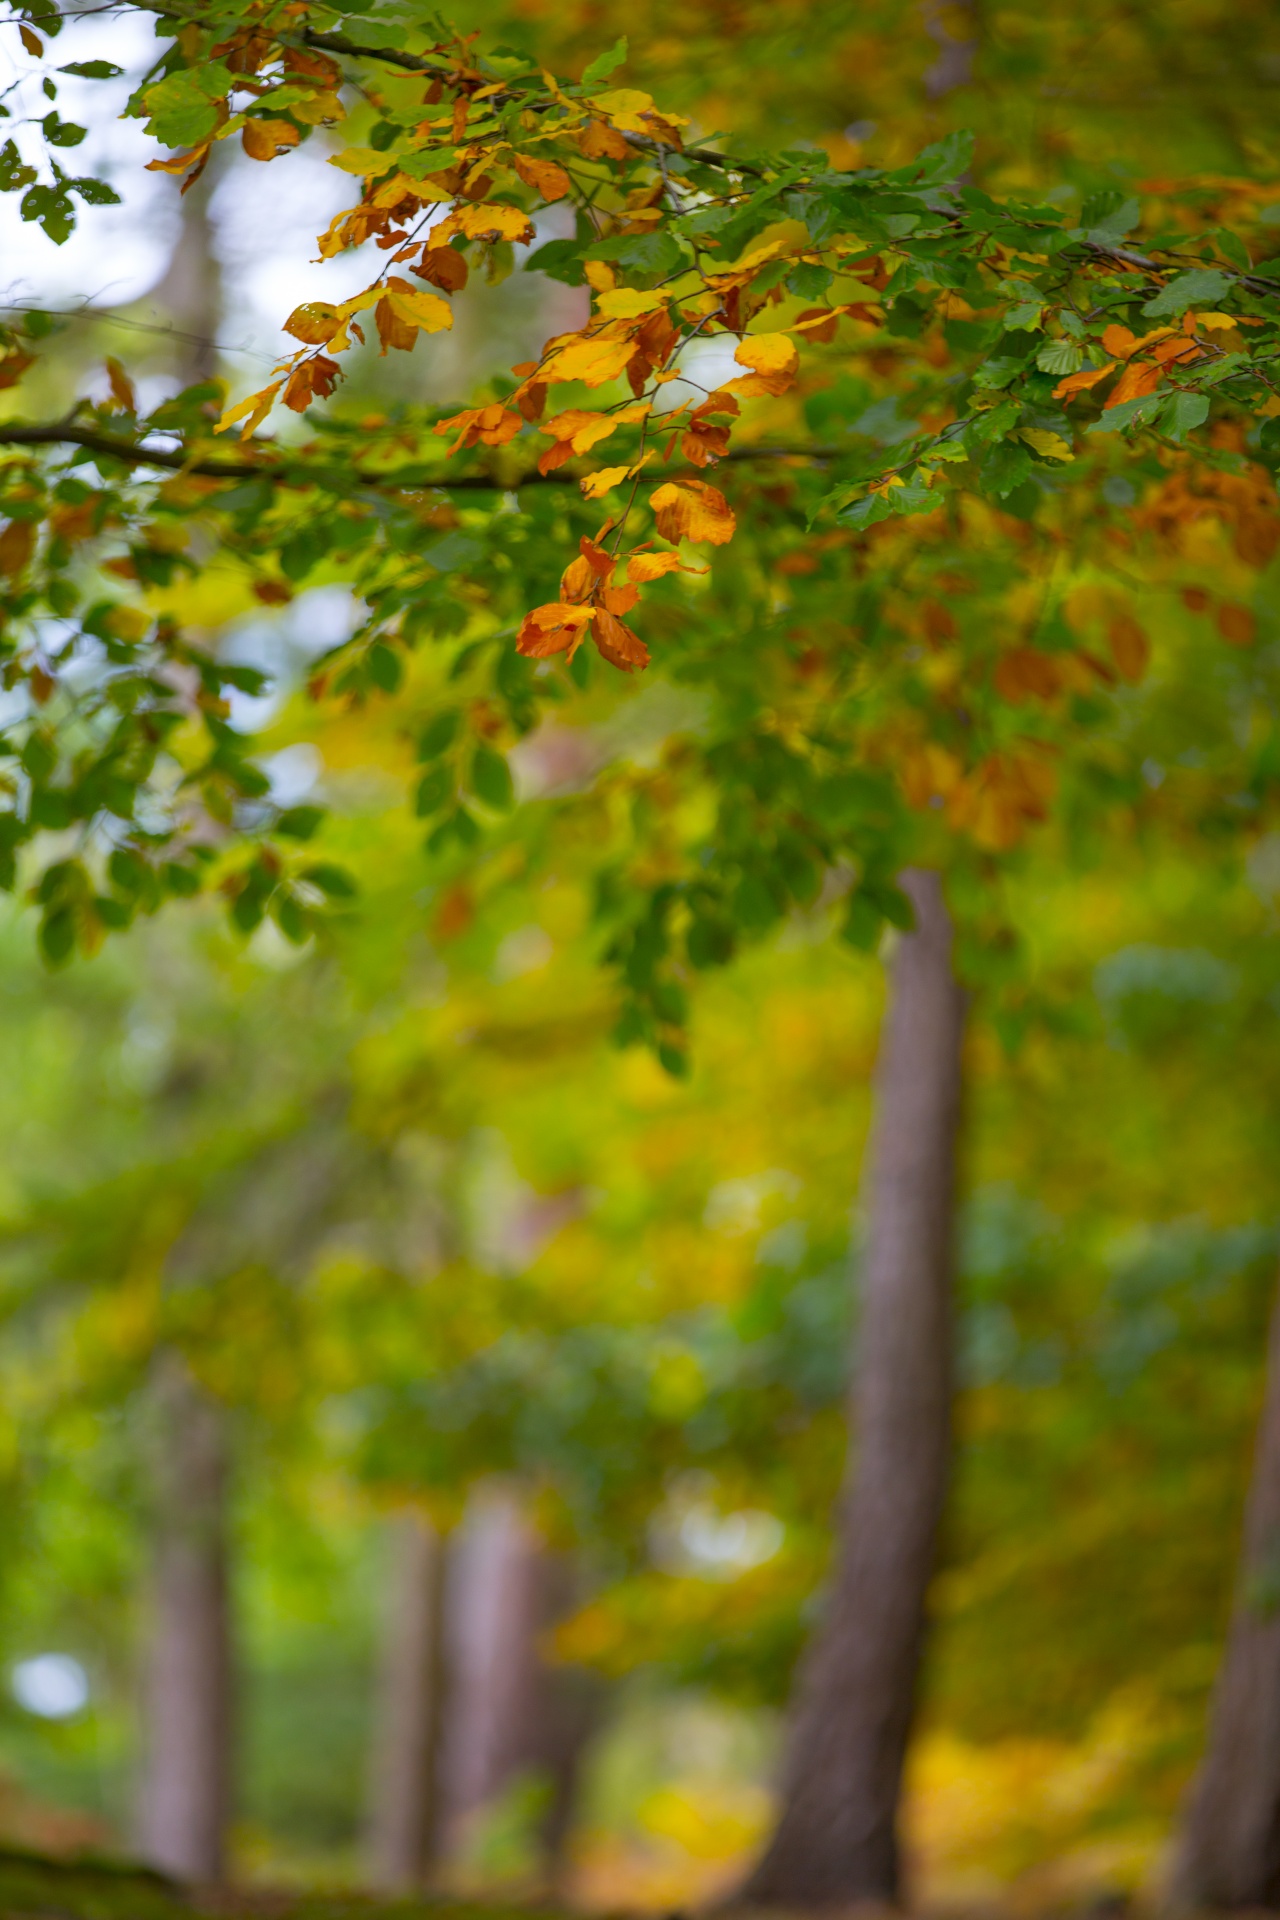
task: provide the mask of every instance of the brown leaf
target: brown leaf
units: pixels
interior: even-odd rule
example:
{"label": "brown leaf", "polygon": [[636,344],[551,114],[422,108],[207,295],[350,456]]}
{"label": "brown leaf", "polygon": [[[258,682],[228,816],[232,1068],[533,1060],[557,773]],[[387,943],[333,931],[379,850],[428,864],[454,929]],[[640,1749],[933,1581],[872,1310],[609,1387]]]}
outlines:
{"label": "brown leaf", "polygon": [[334,337],[343,325],[343,316],[337,307],[327,302],[305,302],[296,308],[284,323],[284,331],[307,344],[324,345]]}
{"label": "brown leaf", "polygon": [[650,654],[643,642],[606,608],[598,608],[592,623],[592,632],[598,649],[604,658],[622,671],[630,672],[637,668],[642,669],[649,663]]}
{"label": "brown leaf", "polygon": [[452,246],[424,248],[420,262],[412,270],[416,275],[447,292],[456,292],[465,287],[468,279],[468,265],[464,256]]}
{"label": "brown leaf", "polygon": [[132,383],[119,361],[113,357],[108,356],[105,362],[112,398],[121,410],[130,413],[136,413],[137,409],[136,394]]}
{"label": "brown leaf", "polygon": [[0,538],[0,572],[13,582],[25,571],[34,549],[37,529],[32,521],[10,521]]}
{"label": "brown leaf", "polygon": [[1113,660],[1122,678],[1132,684],[1142,680],[1150,655],[1150,644],[1144,629],[1128,614],[1119,614],[1111,621],[1108,631],[1108,641]]}
{"label": "brown leaf", "polygon": [[1219,608],[1216,618],[1217,627],[1223,638],[1231,645],[1242,647],[1252,646],[1256,638],[1256,619],[1251,610],[1239,605],[1225,604]]}
{"label": "brown leaf", "polygon": [[277,154],[297,145],[300,138],[299,131],[290,122],[279,119],[251,119],[246,121],[242,130],[242,146],[251,159],[264,162],[272,160]]}

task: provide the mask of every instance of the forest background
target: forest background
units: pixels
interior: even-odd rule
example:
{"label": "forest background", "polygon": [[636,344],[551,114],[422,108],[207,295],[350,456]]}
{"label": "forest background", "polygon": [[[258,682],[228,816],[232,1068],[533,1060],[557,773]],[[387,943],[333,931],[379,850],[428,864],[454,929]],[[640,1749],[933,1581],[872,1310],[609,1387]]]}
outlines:
{"label": "forest background", "polygon": [[[567,1875],[584,1899],[664,1905],[727,1885],[765,1829],[778,1714],[828,1554],[861,1222],[850,1202],[867,1133],[883,987],[880,958],[839,937],[844,903],[824,893],[696,991],[686,1074],[611,1041],[612,991],[594,963],[589,844],[522,806],[484,847],[424,851],[387,708],[306,709],[307,662],[350,627],[351,595],[321,569],[274,607],[231,570],[160,591],[230,659],[275,651],[277,692],[240,694],[233,715],[284,807],[326,803],[325,852],[360,874],[351,910],[295,945],[271,922],[246,938],[214,906],[178,904],[51,976],[21,905],[3,926],[5,1309],[1,1634],[11,1685],[0,1712],[9,1834],[39,1844],[129,1845],[139,1767],[157,1345],[180,1346],[229,1418],[239,1718],[233,1858],[246,1876],[360,1879],[391,1564],[405,1515],[463,1533],[498,1484],[575,1573],[553,1655],[596,1676]],[[1280,846],[1246,764],[1280,659],[1271,554],[1238,553],[1198,603],[1144,551],[1135,585],[1143,659],[1109,691],[1101,754],[1117,796],[1100,827],[1082,803],[1018,834],[1002,880],[1002,943],[976,967],[962,1202],[959,1451],[909,1791],[908,1840],[925,1894],[1048,1902],[1149,1884],[1195,1761],[1227,1615],[1277,1253],[1276,1112]],[[1280,31],[1265,5],[1063,6],[768,6],[474,8],[457,20],[572,73],[625,31],[628,78],[705,127],[825,150],[836,165],[894,164],[957,128],[976,130],[975,175],[995,191],[1158,191],[1162,178],[1273,179]],[[299,298],[333,298],[333,280],[293,264],[343,196],[310,146],[267,174],[239,152],[184,206],[165,174],[141,182],[127,122],[93,160],[126,196],[59,247],[5,210],[5,300],[17,310],[85,304],[42,363],[52,413],[123,354],[156,401],[205,369],[248,391]],[[339,405],[353,417],[475,390],[572,319],[572,289],[520,273],[458,299],[455,331],[401,361],[364,350]],[[530,739],[512,756],[520,795],[535,800],[619,765],[653,771],[699,717],[695,696],[654,670],[640,683],[595,679],[586,725]],[[517,1768],[459,1844],[455,1873],[488,1884],[529,1879],[543,1810],[535,1768]],[[74,57],[144,63],[110,17],[73,22]],[[715,577],[730,626],[754,588],[729,551]],[[440,572],[468,564],[466,512],[436,530]]]}

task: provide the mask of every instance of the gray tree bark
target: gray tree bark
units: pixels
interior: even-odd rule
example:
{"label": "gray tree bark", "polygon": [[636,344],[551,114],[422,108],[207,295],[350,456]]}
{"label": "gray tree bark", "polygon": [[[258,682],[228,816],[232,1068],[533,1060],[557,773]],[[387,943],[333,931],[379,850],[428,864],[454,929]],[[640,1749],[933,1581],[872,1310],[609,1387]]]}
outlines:
{"label": "gray tree bark", "polygon": [[910,870],[901,879],[915,909],[916,929],[900,939],[893,961],[890,1002],[877,1077],[877,1110],[870,1164],[868,1249],[863,1284],[849,1475],[839,1514],[836,1563],[822,1621],[799,1675],[783,1777],[781,1818],[766,1852],[739,1897],[755,1906],[836,1907],[862,1900],[896,1900],[901,1892],[897,1813],[904,1759],[914,1711],[929,1588],[948,1476],[952,1391],[952,1239],[965,1001],[952,970],[952,930],[937,874]]}
{"label": "gray tree bark", "polygon": [[448,1583],[446,1717],[441,1756],[440,1793],[444,1851],[456,1854],[476,1818],[522,1776],[537,1775],[549,1789],[539,1832],[548,1871],[554,1876],[570,1823],[579,1762],[596,1717],[596,1697],[588,1682],[547,1662],[539,1645],[543,1636],[572,1605],[573,1570],[563,1558],[550,1552],[532,1525],[516,1490],[491,1486],[475,1495],[451,1556]]}
{"label": "gray tree bark", "polygon": [[232,1656],[226,1521],[228,1454],[224,1412],[193,1379],[181,1358],[171,1351],[161,1355],[156,1380],[157,1439],[153,1584],[145,1676],[146,1748],[140,1812],[140,1842],[143,1855],[156,1866],[188,1882],[213,1883],[223,1879],[230,1790]]}
{"label": "gray tree bark", "polygon": [[1184,1811],[1170,1882],[1170,1904],[1176,1911],[1280,1907],[1280,1293],[1271,1320],[1264,1401],[1258,1429],[1234,1607],[1210,1713],[1206,1753]]}
{"label": "gray tree bark", "polygon": [[443,1689],[443,1609],[446,1545],[431,1524],[414,1512],[400,1516],[395,1527],[387,1625],[375,1727],[368,1839],[371,1884],[386,1892],[407,1892],[424,1885],[434,1861],[437,1835],[436,1781]]}

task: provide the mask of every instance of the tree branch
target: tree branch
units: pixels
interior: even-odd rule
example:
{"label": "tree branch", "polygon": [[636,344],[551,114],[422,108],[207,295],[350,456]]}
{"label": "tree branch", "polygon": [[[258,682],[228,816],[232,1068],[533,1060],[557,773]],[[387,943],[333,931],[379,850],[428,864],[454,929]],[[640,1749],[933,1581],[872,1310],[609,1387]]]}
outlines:
{"label": "tree branch", "polygon": [[[156,449],[68,421],[33,425],[0,423],[0,445],[33,446],[76,445],[135,466],[158,467],[169,471],[227,480],[263,478],[282,485],[324,484],[340,463],[302,458],[271,458],[274,451],[258,442],[266,459],[192,459],[179,449]],[[510,478],[486,473],[405,478],[392,471],[369,471],[352,463],[341,470],[362,486],[375,489],[430,488],[446,491],[512,492],[531,484],[576,485],[581,475],[560,469],[544,475],[535,469]],[[780,458],[820,461],[840,456],[841,448],[816,446],[757,446],[731,449],[720,458],[728,464]],[[661,478],[698,477],[697,468],[661,469]]]}

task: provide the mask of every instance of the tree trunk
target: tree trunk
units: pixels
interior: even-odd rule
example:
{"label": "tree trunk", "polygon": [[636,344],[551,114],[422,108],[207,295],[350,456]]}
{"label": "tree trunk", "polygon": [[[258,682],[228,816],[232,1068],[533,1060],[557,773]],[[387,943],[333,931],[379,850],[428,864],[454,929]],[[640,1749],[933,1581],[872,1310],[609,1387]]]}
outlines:
{"label": "tree trunk", "polygon": [[569,1828],[579,1759],[595,1720],[595,1696],[580,1676],[552,1666],[541,1653],[540,1640],[572,1603],[572,1571],[563,1558],[550,1552],[529,1521],[519,1496],[507,1488],[487,1488],[474,1497],[451,1560],[448,1595],[448,1673],[440,1790],[446,1849],[456,1853],[476,1818],[522,1776],[537,1776],[549,1791],[538,1829],[547,1866],[553,1874]]}
{"label": "tree trunk", "polygon": [[915,908],[916,928],[898,942],[877,1084],[878,1110],[871,1158],[869,1224],[853,1411],[855,1438],[838,1524],[837,1558],[824,1616],[798,1678],[777,1831],[740,1897],[752,1905],[822,1907],[899,1897],[900,1869],[896,1819],[904,1757],[913,1717],[926,1604],[947,1480],[952,1400],[952,1235],[964,1004],[951,967],[952,931],[938,878],[932,872],[908,871],[901,881]]}
{"label": "tree trunk", "polygon": [[436,1834],[436,1769],[443,1679],[442,1630],[445,1544],[424,1517],[408,1512],[395,1525],[389,1613],[375,1735],[369,1829],[370,1878],[384,1892],[406,1892],[424,1885],[434,1858]]}
{"label": "tree trunk", "polygon": [[1280,1293],[1271,1320],[1264,1403],[1259,1424],[1235,1603],[1211,1709],[1206,1753],[1184,1813],[1171,1879],[1171,1904],[1177,1909],[1276,1908],[1280,1903],[1280,1611],[1277,1583],[1280,1576]]}
{"label": "tree trunk", "polygon": [[171,1351],[162,1356],[156,1383],[158,1423],[153,1599],[146,1673],[146,1750],[141,1812],[141,1848],[150,1862],[184,1880],[209,1883],[223,1878],[230,1793],[231,1647],[226,1526],[227,1454],[224,1412],[192,1378],[183,1361]]}

